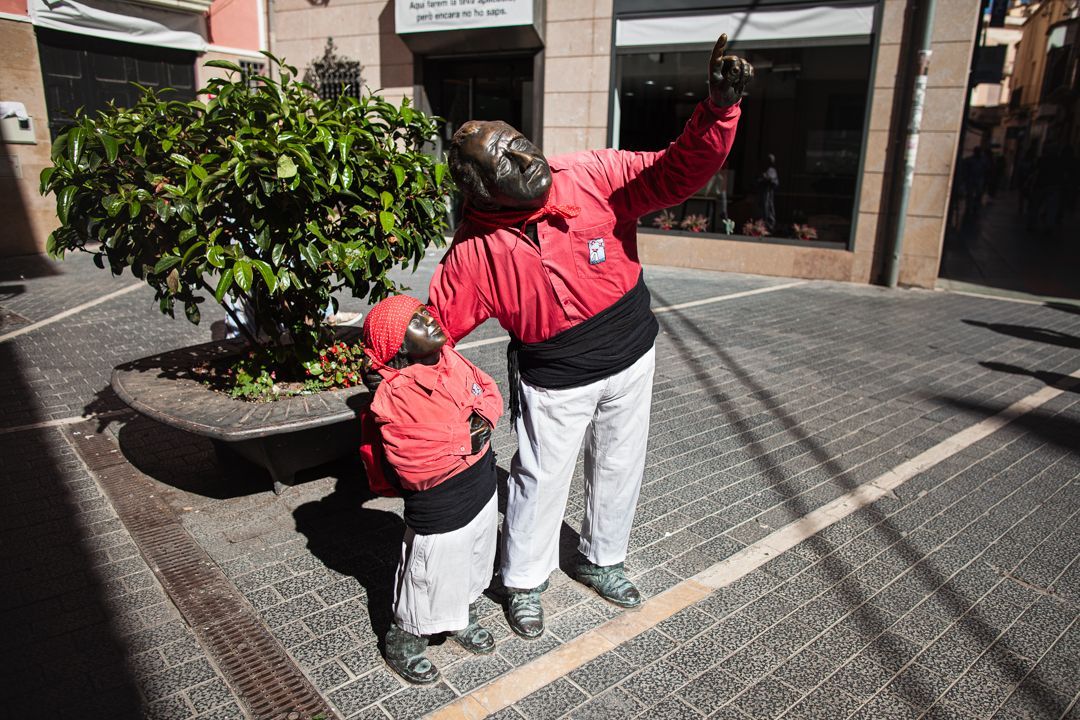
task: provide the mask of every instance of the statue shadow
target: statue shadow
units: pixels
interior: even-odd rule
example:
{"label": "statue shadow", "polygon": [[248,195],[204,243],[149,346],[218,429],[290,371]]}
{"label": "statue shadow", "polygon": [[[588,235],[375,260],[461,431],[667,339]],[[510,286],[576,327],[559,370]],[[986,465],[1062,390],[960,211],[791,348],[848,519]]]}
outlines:
{"label": "statue shadow", "polygon": [[1076,315],[1080,315],[1080,305],[1070,303],[1053,301],[1044,302],[1045,307]]}
{"label": "statue shadow", "polygon": [[968,325],[985,328],[1002,334],[1020,339],[1050,344],[1068,348],[1080,349],[1080,337],[1054,330],[1012,324],[986,323],[981,321],[965,319],[961,321]]}
{"label": "statue shadow", "polygon": [[1080,380],[1066,374],[1048,371],[1030,370],[1014,365],[992,361],[982,361],[978,364],[992,371],[1021,375],[1026,375],[1039,380],[1050,386],[1069,392],[1080,393]]}
{"label": "statue shadow", "polygon": [[321,499],[299,505],[293,512],[297,532],[307,537],[307,550],[329,569],[342,575],[355,578],[365,591],[371,628],[378,640],[380,652],[392,618],[394,577],[405,527],[402,517],[400,500],[375,496],[369,490],[361,468],[349,477],[339,477],[332,492]]}

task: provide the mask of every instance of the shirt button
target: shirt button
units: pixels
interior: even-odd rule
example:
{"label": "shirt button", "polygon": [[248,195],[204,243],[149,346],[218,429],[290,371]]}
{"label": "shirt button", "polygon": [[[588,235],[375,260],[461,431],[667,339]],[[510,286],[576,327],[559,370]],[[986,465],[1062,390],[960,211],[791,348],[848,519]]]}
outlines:
{"label": "shirt button", "polygon": [[464,451],[465,449],[464,445],[463,447],[462,445],[459,449],[460,451]]}

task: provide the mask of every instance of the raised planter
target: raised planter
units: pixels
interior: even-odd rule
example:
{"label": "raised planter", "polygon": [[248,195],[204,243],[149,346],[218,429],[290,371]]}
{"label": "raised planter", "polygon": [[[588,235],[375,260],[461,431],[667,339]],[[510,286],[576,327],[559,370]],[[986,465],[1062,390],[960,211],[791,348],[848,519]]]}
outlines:
{"label": "raised planter", "polygon": [[370,395],[364,386],[285,398],[269,403],[253,403],[233,399],[208,387],[192,372],[192,368],[209,361],[239,353],[245,346],[237,341],[216,341],[162,353],[118,366],[112,372],[111,385],[118,396],[136,411],[158,422],[211,439],[220,457],[235,454],[267,470],[273,480],[275,493],[280,493],[293,482],[296,472],[359,452],[360,432],[358,414],[370,401]]}

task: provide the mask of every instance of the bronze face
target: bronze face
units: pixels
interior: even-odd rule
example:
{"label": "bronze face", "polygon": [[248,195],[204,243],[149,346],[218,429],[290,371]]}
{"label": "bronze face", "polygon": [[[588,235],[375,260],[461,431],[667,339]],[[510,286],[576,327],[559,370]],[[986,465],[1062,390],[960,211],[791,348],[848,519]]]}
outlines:
{"label": "bronze face", "polygon": [[428,365],[435,365],[438,361],[441,350],[446,341],[446,335],[440,324],[431,314],[427,307],[421,307],[416,310],[405,332],[402,348],[403,353],[412,362]]}
{"label": "bronze face", "polygon": [[[493,209],[533,209],[542,207],[548,196],[552,181],[551,171],[541,151],[512,126],[500,121],[469,121],[458,131],[465,136],[460,148],[461,161],[473,167],[489,196],[479,203]],[[475,202],[481,198],[470,198]]]}

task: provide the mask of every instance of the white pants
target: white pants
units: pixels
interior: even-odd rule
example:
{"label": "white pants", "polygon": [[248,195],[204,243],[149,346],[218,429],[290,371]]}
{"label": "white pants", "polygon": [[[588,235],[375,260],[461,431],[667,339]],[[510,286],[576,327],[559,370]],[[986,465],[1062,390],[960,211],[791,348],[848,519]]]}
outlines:
{"label": "white pants", "polygon": [[610,565],[624,561],[645,465],[656,348],[652,348],[631,366],[612,376],[584,386],[564,389],[547,389],[520,382],[521,414],[515,424],[520,446],[512,462],[502,540],[501,578],[507,587],[531,589],[543,583],[558,565],[560,531],[578,451],[584,438],[585,513],[580,535],[579,549],[593,564]]}
{"label": "white pants", "polygon": [[465,629],[468,624],[469,605],[487,588],[491,580],[496,544],[498,520],[498,496],[494,496],[468,525],[448,533],[419,535],[406,526],[394,587],[394,615],[397,626],[414,635],[427,635]]}

